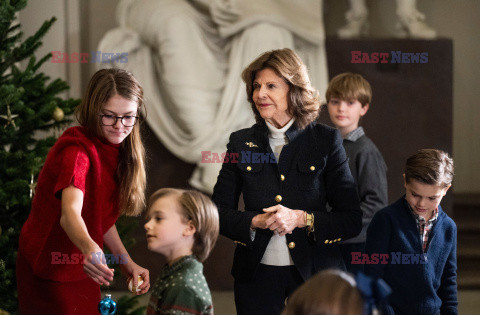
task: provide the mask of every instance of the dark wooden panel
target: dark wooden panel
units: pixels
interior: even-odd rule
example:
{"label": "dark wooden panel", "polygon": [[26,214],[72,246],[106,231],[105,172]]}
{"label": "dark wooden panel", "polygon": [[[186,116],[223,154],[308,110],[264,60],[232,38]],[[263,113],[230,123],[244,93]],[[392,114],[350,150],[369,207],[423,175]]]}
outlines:
{"label": "dark wooden panel", "polygon": [[[358,72],[369,81],[373,90],[373,98],[369,111],[360,123],[365,129],[367,134],[377,146],[383,155],[388,167],[389,203],[396,201],[404,192],[402,176],[405,162],[410,155],[423,148],[437,148],[452,154],[453,97],[452,92],[453,62],[452,41],[448,39],[425,40],[377,39],[349,40],[341,40],[334,38],[328,38],[326,44],[330,79],[343,72]],[[386,63],[352,63],[351,51],[360,51],[365,53],[400,51],[407,53],[428,53],[428,63]],[[450,191],[442,203],[447,212],[452,213],[452,195]],[[320,117],[322,122],[329,123],[328,114],[325,109]]]}

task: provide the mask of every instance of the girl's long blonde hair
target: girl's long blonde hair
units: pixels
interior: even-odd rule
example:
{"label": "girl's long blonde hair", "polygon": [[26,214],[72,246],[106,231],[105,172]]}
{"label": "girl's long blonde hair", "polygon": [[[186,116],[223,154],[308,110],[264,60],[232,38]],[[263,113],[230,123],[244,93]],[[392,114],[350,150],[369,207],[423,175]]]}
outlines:
{"label": "girl's long blonde hair", "polygon": [[[108,101],[112,97],[118,94],[122,97],[129,100],[134,101],[138,104],[138,113],[142,108],[143,104],[143,90],[139,83],[132,74],[124,70],[112,68],[110,69],[103,69],[96,72],[91,79],[81,103],[76,109],[75,114],[78,122],[89,130],[97,137],[102,137],[102,133],[99,119],[102,108]],[[117,180],[119,187],[119,196],[120,214],[131,216],[139,215],[142,211],[145,205],[145,197],[144,193],[146,184],[145,159],[145,151],[141,140],[140,127],[138,122],[133,127],[131,132],[122,143],[120,148],[119,161],[117,169]]]}

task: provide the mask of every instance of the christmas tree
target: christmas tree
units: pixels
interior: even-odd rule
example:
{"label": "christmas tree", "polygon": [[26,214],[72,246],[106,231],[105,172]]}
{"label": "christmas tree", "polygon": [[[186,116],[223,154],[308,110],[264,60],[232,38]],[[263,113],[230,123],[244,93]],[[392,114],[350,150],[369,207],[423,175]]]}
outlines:
{"label": "christmas tree", "polygon": [[[78,101],[72,99],[64,100],[57,95],[68,89],[67,83],[59,79],[51,81],[45,74],[37,72],[41,65],[49,59],[49,54],[38,61],[33,54],[40,47],[42,38],[54,22],[55,18],[46,21],[34,35],[23,41],[23,35],[15,18],[17,12],[26,6],[26,0],[3,0],[0,4],[0,306],[6,311],[15,312],[17,307],[15,267],[19,233],[28,216],[35,187],[35,182],[49,149],[55,141],[55,137],[47,136],[56,128],[60,128],[69,121],[63,117],[71,114]],[[19,65],[23,60],[25,64],[24,69]]]}
{"label": "christmas tree", "polygon": [[[55,141],[55,137],[45,135],[69,122],[64,116],[71,114],[78,101],[73,99],[63,100],[57,95],[69,88],[65,81],[58,79],[52,81],[45,74],[37,72],[41,65],[49,59],[49,55],[37,61],[33,54],[40,47],[42,38],[54,22],[55,18],[46,21],[34,35],[23,41],[19,23],[15,23],[15,14],[26,6],[26,0],[7,0],[0,3],[0,305],[6,311],[15,312],[17,307],[15,264],[19,233],[28,216],[35,187],[35,182],[49,149]],[[21,61],[28,61],[22,70],[20,65]]]}
{"label": "christmas tree", "polygon": [[[38,69],[51,57],[51,53],[38,60],[34,57],[34,53],[42,44],[41,40],[55,21],[54,17],[44,23],[34,35],[23,40],[23,34],[20,29],[20,25],[16,19],[16,14],[27,5],[27,0],[0,0],[0,7],[0,315],[4,312],[18,313],[15,267],[19,234],[21,229],[29,214],[37,177],[49,150],[54,143],[62,128],[69,123],[68,117],[79,103],[77,99],[63,99],[58,95],[69,88],[66,82],[60,79],[52,80]],[[119,304],[122,314],[126,314],[137,302],[134,297],[122,299]],[[122,238],[136,226],[130,222],[120,223],[118,229]],[[144,309],[140,308],[133,312],[137,313]]]}

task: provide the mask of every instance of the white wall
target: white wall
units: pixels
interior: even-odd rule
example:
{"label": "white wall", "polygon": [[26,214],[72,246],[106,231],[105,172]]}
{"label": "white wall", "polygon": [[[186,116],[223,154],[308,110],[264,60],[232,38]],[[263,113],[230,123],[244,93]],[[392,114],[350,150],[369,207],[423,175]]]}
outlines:
{"label": "white wall", "polygon": [[[42,40],[43,44],[36,52],[37,60],[43,57],[50,52],[54,51],[69,52],[80,52],[80,4],[79,0],[48,0],[36,1],[30,0],[25,9],[20,12],[19,16],[19,20],[22,26],[21,28],[24,33],[24,39],[34,34],[41,26],[43,22],[55,16],[57,20],[52,26],[49,31]],[[47,61],[40,70],[48,74],[52,79],[61,78],[67,81],[70,86],[70,91],[64,93],[65,96],[72,97],[80,97],[81,93],[81,64],[54,63]]]}
{"label": "white wall", "polygon": [[[427,15],[427,22],[436,29],[440,36],[454,39],[454,102],[453,151],[456,167],[454,189],[456,193],[480,193],[480,158],[480,124],[476,123],[480,115],[480,106],[476,105],[480,98],[480,90],[477,86],[480,82],[480,64],[476,52],[480,51],[480,0],[420,0],[417,7]],[[36,1],[30,0],[27,9],[22,12],[20,16],[24,32],[32,34],[44,20],[54,15],[59,19],[45,39],[40,56],[51,50],[89,52],[95,50],[104,33],[115,26],[114,16],[117,0],[50,0]],[[370,11],[371,35],[375,37],[389,37],[394,31],[396,19],[394,0],[366,0]],[[53,77],[61,77],[67,79],[72,87],[71,95],[77,98],[82,88],[95,70],[94,64],[46,64],[43,70]],[[327,35],[334,35],[337,28],[343,25],[345,12],[347,8],[347,0],[325,0],[325,20]]]}

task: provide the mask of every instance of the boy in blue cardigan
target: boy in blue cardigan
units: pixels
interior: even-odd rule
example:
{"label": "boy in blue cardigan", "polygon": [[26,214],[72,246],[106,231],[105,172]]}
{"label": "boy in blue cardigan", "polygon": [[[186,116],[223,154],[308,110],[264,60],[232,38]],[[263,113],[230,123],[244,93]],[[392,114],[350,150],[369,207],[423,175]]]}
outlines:
{"label": "boy in blue cardigan", "polygon": [[366,255],[356,258],[365,264],[365,271],[371,275],[382,278],[389,284],[393,292],[390,298],[390,307],[383,314],[458,314],[456,272],[457,268],[456,257],[457,233],[455,222],[442,210],[439,204],[451,185],[453,177],[453,160],[443,151],[432,149],[422,149],[408,159],[405,166],[404,181],[406,194],[396,202],[376,213],[367,230]]}

